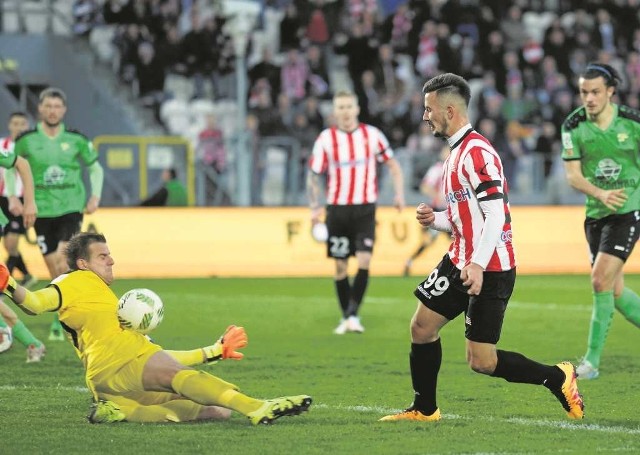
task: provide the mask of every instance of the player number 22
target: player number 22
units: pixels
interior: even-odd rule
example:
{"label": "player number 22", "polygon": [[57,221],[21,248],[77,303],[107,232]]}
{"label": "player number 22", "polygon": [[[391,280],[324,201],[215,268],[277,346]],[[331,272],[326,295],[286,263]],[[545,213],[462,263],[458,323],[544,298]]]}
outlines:
{"label": "player number 22", "polygon": [[329,238],[329,242],[331,243],[330,250],[334,257],[348,257],[349,253],[349,241],[348,237],[341,237],[333,236]]}

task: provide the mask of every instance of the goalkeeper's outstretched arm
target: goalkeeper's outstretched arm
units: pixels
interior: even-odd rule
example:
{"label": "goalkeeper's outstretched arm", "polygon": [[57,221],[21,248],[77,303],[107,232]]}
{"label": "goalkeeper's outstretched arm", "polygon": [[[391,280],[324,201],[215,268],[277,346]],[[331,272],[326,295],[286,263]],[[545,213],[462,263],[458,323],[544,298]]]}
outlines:
{"label": "goalkeeper's outstretched arm", "polygon": [[224,359],[231,359],[238,360],[242,359],[244,355],[236,350],[244,347],[248,344],[248,339],[244,328],[231,325],[226,330],[224,334],[212,345],[198,349],[186,351],[177,351],[167,350],[165,351],[180,363],[186,366],[194,366],[209,363],[214,363]]}
{"label": "goalkeeper's outstretched arm", "polygon": [[17,284],[16,280],[10,276],[9,272],[4,264],[0,264],[0,289],[4,295],[8,296],[21,310],[30,315],[34,315],[49,311],[54,311],[58,309],[60,305],[60,297],[56,289],[49,287],[33,292]]}

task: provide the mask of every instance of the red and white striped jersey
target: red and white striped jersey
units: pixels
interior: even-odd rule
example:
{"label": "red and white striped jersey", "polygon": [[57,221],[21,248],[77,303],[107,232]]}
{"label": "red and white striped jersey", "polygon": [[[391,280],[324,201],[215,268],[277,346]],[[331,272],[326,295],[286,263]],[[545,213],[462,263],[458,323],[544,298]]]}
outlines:
{"label": "red and white striped jersey", "polygon": [[[512,269],[516,266],[512,236],[510,210],[507,196],[508,186],[504,177],[502,164],[499,156],[489,141],[468,126],[449,139],[452,150],[444,165],[443,188],[447,206],[446,213],[452,228],[453,240],[449,250],[449,257],[459,270],[469,264],[483,247],[489,260],[485,271],[504,271]],[[487,239],[481,244],[480,240],[486,221],[480,205],[481,201],[490,201],[502,198],[505,216],[505,220],[499,235],[494,239]]]}
{"label": "red and white striped jersey", "polygon": [[[0,153],[4,155],[12,152],[14,147],[14,142],[11,137],[0,138]],[[9,194],[5,185],[5,178],[4,180],[5,169],[0,167],[0,194],[6,198]],[[20,197],[23,195],[23,187],[22,182],[19,175],[16,172],[15,179],[15,184],[16,190],[14,194]]]}
{"label": "red and white striped jersey", "polygon": [[356,129],[350,132],[343,131],[335,127],[328,128],[321,132],[314,144],[309,164],[311,170],[317,174],[327,173],[327,178],[326,200],[328,205],[347,205],[376,203],[378,194],[377,163],[383,163],[393,157],[393,152],[385,135],[377,127],[360,123]]}

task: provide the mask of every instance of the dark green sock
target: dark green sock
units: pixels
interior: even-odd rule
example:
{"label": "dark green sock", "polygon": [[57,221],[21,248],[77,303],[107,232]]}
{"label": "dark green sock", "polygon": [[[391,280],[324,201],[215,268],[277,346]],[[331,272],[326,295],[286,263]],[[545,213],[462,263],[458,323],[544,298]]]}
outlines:
{"label": "dark green sock", "polygon": [[585,359],[591,363],[595,368],[599,368],[600,359],[606,340],[608,332],[612,319],[614,311],[614,300],[613,291],[604,291],[606,292],[593,293],[593,308],[588,339],[588,347]]}
{"label": "dark green sock", "polygon": [[615,299],[615,308],[630,322],[640,329],[640,296],[630,289],[625,287],[621,295]]}

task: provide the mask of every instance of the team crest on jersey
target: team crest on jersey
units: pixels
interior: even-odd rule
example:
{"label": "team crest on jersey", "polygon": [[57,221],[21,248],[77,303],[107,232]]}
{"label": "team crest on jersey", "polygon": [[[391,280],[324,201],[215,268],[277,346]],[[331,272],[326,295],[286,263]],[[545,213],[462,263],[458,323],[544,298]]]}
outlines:
{"label": "team crest on jersey", "polygon": [[62,151],[68,151],[70,146],[69,143],[63,142],[60,145]]}
{"label": "team crest on jersey", "polygon": [[629,137],[628,134],[624,133],[618,133],[617,135],[617,139],[619,143],[625,142]]}
{"label": "team crest on jersey", "polygon": [[620,165],[612,159],[608,158],[599,161],[595,174],[595,178],[608,181],[616,181],[621,173],[622,166]]}

